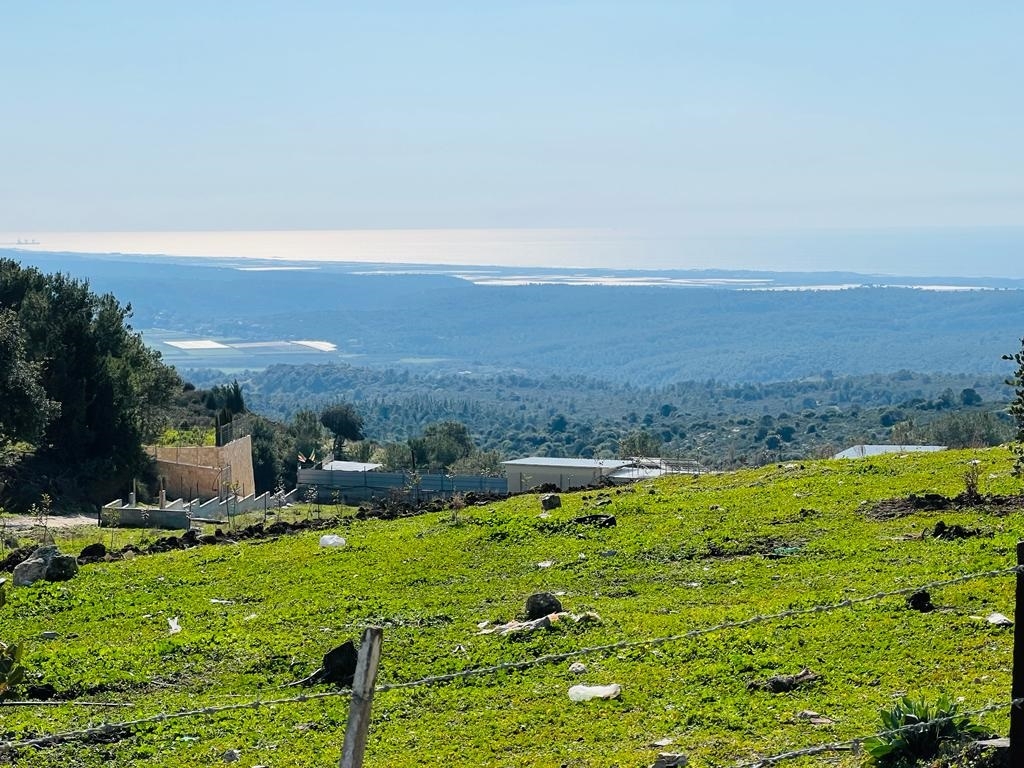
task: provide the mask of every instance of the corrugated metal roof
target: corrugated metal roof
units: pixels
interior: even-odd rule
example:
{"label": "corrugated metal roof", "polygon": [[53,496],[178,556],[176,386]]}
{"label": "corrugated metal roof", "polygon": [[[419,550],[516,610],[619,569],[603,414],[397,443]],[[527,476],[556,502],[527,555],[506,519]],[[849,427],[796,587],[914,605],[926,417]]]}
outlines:
{"label": "corrugated metal roof", "polygon": [[631,462],[625,460],[605,459],[566,458],[548,457],[529,457],[525,458],[502,462],[504,465],[579,468],[604,469],[616,469],[627,465]]}
{"label": "corrugated metal roof", "polygon": [[378,469],[384,465],[377,463],[368,463],[351,461],[335,460],[323,465],[323,469],[329,471],[340,471],[359,472],[372,471]]}
{"label": "corrugated metal roof", "polygon": [[945,450],[947,446],[925,445],[872,445],[863,444],[853,446],[833,456],[834,459],[847,458],[859,458],[884,454],[916,452],[932,452]]}

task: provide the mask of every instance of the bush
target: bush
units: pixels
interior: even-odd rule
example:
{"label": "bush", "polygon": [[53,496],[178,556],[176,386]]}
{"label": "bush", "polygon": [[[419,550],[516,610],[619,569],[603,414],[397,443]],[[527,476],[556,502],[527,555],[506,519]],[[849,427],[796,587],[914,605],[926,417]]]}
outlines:
{"label": "bush", "polygon": [[[19,684],[24,679],[25,669],[21,664],[24,647],[18,644],[10,645],[0,642],[0,696],[2,696]],[[0,608],[6,603],[5,579],[0,579]]]}
{"label": "bush", "polygon": [[958,704],[943,695],[931,706],[924,699],[914,700],[906,696],[889,710],[880,710],[880,716],[884,727],[888,734],[866,740],[865,747],[871,763],[880,766],[910,766],[917,761],[934,757],[944,744],[974,740],[988,735],[984,727],[971,721],[969,717],[958,713]]}

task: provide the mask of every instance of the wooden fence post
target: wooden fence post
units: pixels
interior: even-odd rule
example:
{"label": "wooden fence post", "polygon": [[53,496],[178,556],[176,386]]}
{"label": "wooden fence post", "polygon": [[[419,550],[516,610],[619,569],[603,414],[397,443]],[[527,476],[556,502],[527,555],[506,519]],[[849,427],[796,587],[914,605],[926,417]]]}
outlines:
{"label": "wooden fence post", "polygon": [[341,760],[339,764],[341,768],[362,768],[378,665],[382,647],[383,630],[379,627],[370,627],[365,630],[359,651],[352,689],[350,708]]}
{"label": "wooden fence post", "polygon": [[[1024,629],[1021,624],[1024,620],[1024,574],[1019,570],[1016,576],[1015,607],[1014,612],[1014,636],[1012,666],[1011,698],[1015,701],[1024,697]],[[1009,735],[1010,745],[1009,766],[1024,766],[1024,706],[1011,706]],[[1017,568],[1024,566],[1024,542],[1017,542]]]}

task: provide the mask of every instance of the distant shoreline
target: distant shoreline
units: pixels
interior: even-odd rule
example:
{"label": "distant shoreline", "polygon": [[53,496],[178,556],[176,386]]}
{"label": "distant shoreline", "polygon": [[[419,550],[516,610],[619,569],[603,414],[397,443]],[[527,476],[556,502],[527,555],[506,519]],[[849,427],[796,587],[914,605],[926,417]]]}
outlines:
{"label": "distant shoreline", "polygon": [[19,231],[0,233],[0,248],[16,248],[25,252],[259,261],[269,264],[360,264],[492,268],[606,270],[633,272],[696,271],[778,273],[839,273],[885,277],[955,277],[959,279],[1024,280],[1024,265],[1018,257],[1024,249],[1024,228],[845,230],[808,230],[803,232],[725,233],[710,235],[677,235],[594,229],[503,229],[282,230],[244,231],[60,232]]}

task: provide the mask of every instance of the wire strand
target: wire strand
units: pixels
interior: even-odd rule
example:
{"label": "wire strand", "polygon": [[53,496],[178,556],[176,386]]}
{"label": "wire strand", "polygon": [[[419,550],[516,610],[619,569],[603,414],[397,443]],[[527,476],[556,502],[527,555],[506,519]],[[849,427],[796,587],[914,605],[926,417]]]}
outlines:
{"label": "wire strand", "polygon": [[[831,603],[754,616],[742,620],[725,622],[676,634],[639,640],[626,640],[540,656],[530,660],[503,663],[394,683],[375,686],[375,693],[439,684],[498,672],[520,670],[596,653],[651,646],[698,637],[728,629],[741,628],[769,621],[828,612],[894,596],[908,595],[918,591],[939,588],[963,583],[976,579],[1024,573],[1024,565],[963,575],[949,579],[934,581],[918,586],[897,589]],[[0,753],[27,747],[40,747],[107,734],[144,725],[191,717],[217,714],[223,712],[349,696],[351,688],[333,691],[298,695],[291,697],[243,702],[160,714],[27,739],[0,741]],[[849,742],[837,742],[794,752],[735,767],[744,768],[763,765],[783,759],[846,748],[863,740],[857,739]],[[967,715],[978,714],[1008,705],[992,705]],[[1020,699],[1011,702],[1009,706],[1020,704]]]}
{"label": "wire strand", "polygon": [[862,737],[841,741],[826,743],[781,753],[747,762],[732,764],[729,768],[759,768],[786,760],[800,757],[811,756],[827,752],[857,749],[866,742],[873,739],[880,739],[910,732],[921,732],[936,724],[945,723],[965,717],[972,717],[1003,709],[1022,706],[1024,698],[1018,698],[1007,702],[988,705],[975,710],[963,712],[919,723],[912,724]]}
{"label": "wire strand", "polygon": [[935,589],[962,583],[976,579],[1003,576],[1022,572],[1021,567],[1013,567],[963,575],[950,579],[930,582],[922,585],[875,593],[864,597],[846,599],[838,602],[788,610],[770,614],[759,615],[736,621],[729,621],[676,634],[639,640],[623,640],[612,643],[581,648],[563,652],[547,654],[524,661],[508,662],[422,678],[407,682],[384,684],[377,687],[376,691],[381,692],[424,685],[431,685],[498,672],[520,670],[536,666],[554,663],[591,654],[654,646],[694,638],[728,629],[741,628],[775,620],[829,612],[894,596],[909,595],[922,590]]}

